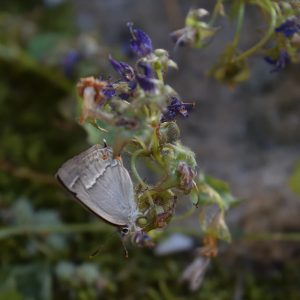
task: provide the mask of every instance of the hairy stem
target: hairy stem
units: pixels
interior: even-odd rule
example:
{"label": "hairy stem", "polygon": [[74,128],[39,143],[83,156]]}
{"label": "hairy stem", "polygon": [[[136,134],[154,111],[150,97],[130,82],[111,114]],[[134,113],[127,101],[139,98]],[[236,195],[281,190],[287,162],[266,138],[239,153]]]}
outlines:
{"label": "hairy stem", "polygon": [[146,153],[144,149],[140,149],[136,151],[135,151],[132,156],[131,161],[131,169],[136,179],[145,191],[146,194],[149,200],[149,203],[151,207],[154,207],[154,203],[151,195],[148,189],[148,188],[145,183],[139,175],[137,170],[136,167],[136,158],[141,155]]}

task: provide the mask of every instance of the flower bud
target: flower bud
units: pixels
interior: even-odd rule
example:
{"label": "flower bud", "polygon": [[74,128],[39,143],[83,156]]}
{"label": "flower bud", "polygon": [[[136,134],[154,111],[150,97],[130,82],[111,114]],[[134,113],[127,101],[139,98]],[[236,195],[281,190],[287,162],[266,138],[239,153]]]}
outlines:
{"label": "flower bud", "polygon": [[180,130],[178,126],[175,122],[165,122],[160,125],[159,132],[159,140],[161,144],[172,143],[176,142],[179,139],[180,135]]}

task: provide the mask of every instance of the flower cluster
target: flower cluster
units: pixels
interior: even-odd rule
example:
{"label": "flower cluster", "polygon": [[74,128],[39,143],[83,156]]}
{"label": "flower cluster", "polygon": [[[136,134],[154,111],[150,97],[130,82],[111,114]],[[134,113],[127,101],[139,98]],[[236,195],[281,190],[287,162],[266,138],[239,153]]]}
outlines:
{"label": "flower cluster", "polygon": [[[240,38],[243,33],[243,23],[245,16],[245,1],[237,1],[228,4],[232,16],[237,18],[236,29],[233,40],[227,44],[217,63],[211,69],[209,74],[216,79],[232,87],[239,83],[248,79],[250,74],[247,61],[250,57],[261,52],[265,53],[264,60],[273,67],[270,72],[277,72],[283,69],[288,65],[292,63],[298,63],[300,59],[299,49],[300,45],[300,31],[299,6],[292,1],[285,3],[269,0],[263,1],[255,0],[250,2],[258,9],[262,11],[267,16],[268,28],[259,41],[250,48],[244,51],[239,50],[239,42]],[[218,17],[226,17],[226,12],[227,8],[222,1],[216,1],[211,18],[205,23],[202,18],[210,16],[208,11],[202,8],[190,10],[185,20],[185,27],[171,33],[171,38],[175,44],[175,49],[179,46],[189,46],[198,48],[202,48],[208,45],[208,42],[218,31],[215,25]]]}
{"label": "flower cluster", "polygon": [[[194,103],[188,103],[182,102],[177,92],[164,82],[164,76],[168,69],[177,67],[175,63],[170,59],[167,51],[162,49],[154,49],[150,38],[146,33],[129,23],[128,26],[132,37],[130,45],[137,58],[133,66],[125,62],[117,60],[110,55],[108,59],[112,67],[119,76],[116,80],[90,77],[81,79],[78,85],[78,91],[81,101],[81,120],[91,137],[95,137],[95,143],[104,138],[112,148],[115,156],[126,153],[131,157],[131,170],[136,184],[135,197],[138,207],[143,217],[136,221],[143,231],[153,236],[153,230],[165,227],[174,216],[176,201],[182,194],[190,195],[191,202],[197,206],[206,203],[201,196],[210,187],[210,193],[207,197],[220,208],[218,223],[224,223],[224,213],[226,205],[222,204],[222,196],[209,184],[204,184],[202,174],[197,175],[197,165],[194,152],[180,142],[180,131],[176,122],[178,116],[186,119],[194,107]],[[159,179],[156,184],[149,184],[144,181],[137,170],[137,163],[139,159],[143,159],[143,165],[151,171],[155,172]],[[225,235],[219,229],[228,227],[216,226],[216,217],[210,226],[205,220],[205,229],[208,235],[212,235],[216,238],[228,240],[229,232]],[[133,239],[141,245],[147,245],[151,244],[143,233]]]}

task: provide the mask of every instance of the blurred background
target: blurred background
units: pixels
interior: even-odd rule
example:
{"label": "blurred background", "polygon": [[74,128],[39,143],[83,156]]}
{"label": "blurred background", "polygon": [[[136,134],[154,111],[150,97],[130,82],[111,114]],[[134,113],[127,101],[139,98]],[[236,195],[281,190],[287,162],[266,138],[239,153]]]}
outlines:
{"label": "blurred background", "polygon": [[[190,8],[212,8],[212,1],[148,0],[88,0],[0,0],[0,212],[0,300],[96,299],[264,299],[300,299],[300,223],[299,219],[300,205],[300,92],[298,67],[291,67],[278,74],[270,73],[270,69],[259,55],[251,63],[251,79],[232,89],[207,77],[207,72],[232,36],[232,25],[224,20],[217,36],[205,50],[181,48],[174,52],[168,33],[183,26],[185,16]],[[179,71],[169,72],[167,80],[185,102],[196,101],[196,108],[188,119],[179,121],[182,132],[182,141],[196,152],[199,170],[228,182],[234,195],[242,202],[229,212],[227,217],[233,240],[231,244],[220,244],[220,255],[211,262],[201,287],[195,291],[189,291],[188,284],[180,281],[182,272],[193,259],[194,249],[200,245],[200,232],[197,214],[181,222],[173,222],[158,241],[159,247],[153,250],[130,247],[128,260],[124,258],[121,242],[114,229],[95,218],[65,194],[53,176],[63,162],[88,147],[89,141],[86,131],[79,125],[76,103],[76,82],[82,76],[108,76],[113,72],[107,60],[109,52],[124,61],[132,61],[132,54],[128,46],[129,34],[126,24],[129,20],[151,36],[155,48],[165,48],[179,65]],[[256,41],[263,25],[255,11],[249,11],[241,45],[246,49]],[[88,258],[100,245],[100,255]],[[187,248],[176,251],[178,244],[185,243]],[[182,236],[174,235],[180,225]]]}

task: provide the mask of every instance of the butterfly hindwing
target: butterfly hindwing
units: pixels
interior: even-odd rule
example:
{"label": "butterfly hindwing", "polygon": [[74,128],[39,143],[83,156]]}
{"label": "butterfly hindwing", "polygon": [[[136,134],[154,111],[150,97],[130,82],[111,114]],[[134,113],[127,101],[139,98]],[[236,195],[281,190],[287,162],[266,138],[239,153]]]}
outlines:
{"label": "butterfly hindwing", "polygon": [[98,216],[115,225],[122,226],[126,225],[131,222],[131,218],[136,210],[136,205],[134,199],[133,185],[129,174],[123,165],[121,161],[112,157],[112,150],[107,147],[103,148],[99,145],[95,145],[66,162],[58,171],[56,176],[62,183],[81,203]]}

